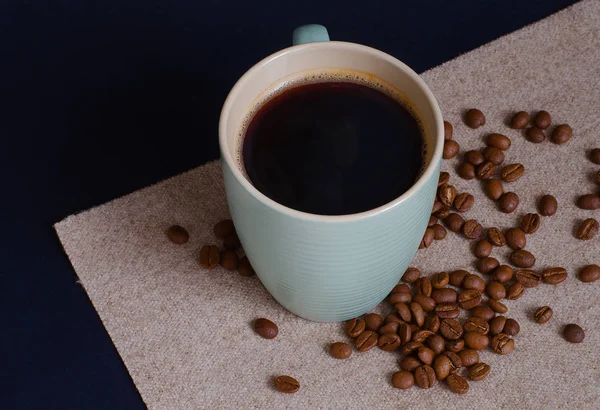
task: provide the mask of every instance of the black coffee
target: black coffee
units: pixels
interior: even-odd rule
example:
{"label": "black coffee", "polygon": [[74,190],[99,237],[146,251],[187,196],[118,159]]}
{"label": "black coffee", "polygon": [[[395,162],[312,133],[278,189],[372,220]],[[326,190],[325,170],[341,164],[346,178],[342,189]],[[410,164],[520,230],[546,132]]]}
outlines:
{"label": "black coffee", "polygon": [[243,160],[247,174],[255,187],[268,197],[285,206],[309,213],[325,215],[339,215],[356,213],[376,208],[393,200],[409,189],[417,178],[423,165],[424,139],[420,123],[400,100],[367,85],[349,82],[334,81],[304,84],[289,88],[265,103],[256,113],[247,127],[243,144]]}

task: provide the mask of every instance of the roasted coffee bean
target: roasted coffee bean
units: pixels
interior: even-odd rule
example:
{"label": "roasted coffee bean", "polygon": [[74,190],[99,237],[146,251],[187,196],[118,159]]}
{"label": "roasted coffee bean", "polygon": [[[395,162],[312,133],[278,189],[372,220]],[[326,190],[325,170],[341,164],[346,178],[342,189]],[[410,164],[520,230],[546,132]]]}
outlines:
{"label": "roasted coffee bean", "polygon": [[428,223],[428,227],[433,227],[438,222],[438,218],[433,215],[431,215]]}
{"label": "roasted coffee bean", "polygon": [[458,298],[457,298],[459,306],[464,309],[471,309],[480,304],[482,300],[482,295],[480,291],[475,289],[469,289],[459,293]]}
{"label": "roasted coffee bean", "polygon": [[449,281],[450,285],[458,287],[462,286],[464,280],[469,274],[470,273],[465,270],[456,270],[452,272],[451,272],[449,276]]}
{"label": "roasted coffee bean", "polygon": [[481,235],[483,231],[483,227],[474,219],[469,219],[464,223],[462,227],[462,231],[464,235],[467,239],[478,239]]}
{"label": "roasted coffee bean", "polygon": [[520,227],[522,231],[528,234],[531,234],[537,231],[539,228],[541,220],[540,216],[536,213],[527,213],[521,220]]}
{"label": "roasted coffee bean", "polygon": [[486,335],[476,332],[466,332],[464,335],[465,345],[469,348],[477,350],[483,350],[488,347],[489,343],[489,339]]}
{"label": "roasted coffee bean", "polygon": [[454,340],[450,340],[446,341],[446,350],[450,352],[457,353],[458,353],[464,349],[464,340],[462,339],[458,339]]}
{"label": "roasted coffee bean", "polygon": [[415,290],[417,294],[421,294],[429,297],[430,296],[433,289],[430,279],[426,277],[420,277],[415,284]]}
{"label": "roasted coffee bean", "polygon": [[427,347],[423,346],[422,345],[417,352],[417,356],[421,361],[422,362],[427,365],[431,365],[436,355],[433,351],[433,350]]}
{"label": "roasted coffee bean", "polygon": [[480,305],[470,310],[471,315],[475,317],[479,317],[489,322],[489,321],[495,317],[495,313],[494,312],[489,306]]}
{"label": "roasted coffee bean", "polygon": [[598,233],[600,229],[600,225],[596,219],[592,218],[588,218],[581,223],[577,230],[576,235],[577,238],[583,240],[590,240],[594,238]]}
{"label": "roasted coffee bean", "polygon": [[476,167],[476,177],[481,180],[487,180],[493,177],[495,173],[496,169],[496,166],[490,161],[485,161],[485,162]]}
{"label": "roasted coffee bean", "polygon": [[466,212],[471,209],[474,203],[474,196],[468,193],[460,193],[455,197],[454,202],[454,207],[457,211],[462,212]]}
{"label": "roasted coffee bean", "polygon": [[425,322],[423,326],[423,329],[431,331],[435,333],[439,330],[440,324],[440,320],[438,316],[436,315],[431,315],[433,316],[428,316],[425,318]]}
{"label": "roasted coffee bean", "polygon": [[[395,285],[393,289],[391,290],[389,295],[398,294],[396,293],[401,293],[405,294],[406,293],[410,294],[411,291],[409,286],[406,284],[402,284],[398,283],[400,284]],[[411,269],[417,269],[415,268],[408,268],[408,270],[407,271]]]}
{"label": "roasted coffee bean", "polygon": [[[427,340],[427,344],[428,346],[434,354],[434,355],[438,355],[442,353],[445,349],[445,340],[439,335],[433,335]],[[423,362],[426,363],[425,361]]]}
{"label": "roasted coffee bean", "polygon": [[600,148],[595,148],[590,151],[589,156],[590,160],[595,164],[600,165]]}
{"label": "roasted coffee bean", "polygon": [[432,275],[430,280],[431,284],[434,289],[441,289],[448,285],[449,281],[449,274],[446,272],[440,272],[433,275]]}
{"label": "roasted coffee bean", "polygon": [[574,343],[580,343],[584,341],[585,335],[584,331],[579,325],[575,324],[569,324],[564,327],[563,331],[563,335],[565,339],[569,342]]}
{"label": "roasted coffee bean", "polygon": [[442,186],[438,189],[438,198],[442,204],[449,207],[453,206],[454,201],[456,197],[456,188],[451,185],[447,184]]}
{"label": "roasted coffee bean", "polygon": [[509,228],[505,233],[506,242],[509,247],[515,250],[523,249],[526,245],[526,238],[525,234],[521,229],[517,228]]}
{"label": "roasted coffee bean", "polygon": [[487,235],[487,236],[489,240],[494,246],[498,246],[500,247],[505,245],[506,244],[506,240],[503,234],[499,229],[495,227],[488,228]]}
{"label": "roasted coffee bean", "polygon": [[529,268],[534,267],[536,259],[534,255],[528,251],[523,249],[519,250],[516,250],[511,253],[510,258],[511,263],[516,266],[522,268]]}
{"label": "roasted coffee bean", "polygon": [[600,196],[593,194],[587,194],[579,197],[577,201],[577,206],[582,209],[589,210],[595,210],[600,209]]}
{"label": "roasted coffee bean", "polygon": [[220,238],[224,238],[230,235],[234,234],[235,230],[232,219],[226,219],[228,220],[223,220],[219,222],[214,226],[213,231],[216,236]]}
{"label": "roasted coffee bean", "polygon": [[400,338],[401,344],[404,344],[411,341],[412,339],[412,329],[410,325],[406,323],[401,323],[403,324],[398,324],[397,331],[394,333],[397,333]]}
{"label": "roasted coffee bean", "polygon": [[556,126],[553,131],[551,137],[551,141],[556,144],[563,144],[567,142],[571,139],[573,133],[572,129],[569,125],[565,124],[561,124]]}
{"label": "roasted coffee bean", "polygon": [[342,342],[336,342],[331,344],[330,349],[330,353],[332,357],[339,359],[345,359],[351,356],[352,352],[352,349],[350,345],[346,343]]}
{"label": "roasted coffee bean", "polygon": [[400,368],[405,371],[409,372],[413,372],[416,368],[422,365],[422,364],[419,359],[413,356],[404,356],[399,362]]}
{"label": "roasted coffee bean", "polygon": [[455,289],[449,288],[444,288],[440,289],[433,289],[431,297],[438,305],[442,303],[455,303],[457,299],[457,293]]}
{"label": "roasted coffee bean", "polygon": [[466,367],[470,367],[478,363],[479,363],[480,359],[478,351],[473,349],[466,349],[457,353],[462,362],[462,366]]}
{"label": "roasted coffee bean", "polygon": [[223,242],[223,246],[227,249],[235,250],[241,247],[241,243],[239,238],[235,233],[233,234],[228,236],[224,238]]}
{"label": "roasted coffee bean", "polygon": [[386,324],[385,324],[379,328],[378,332],[381,335],[385,333],[398,333],[400,324],[399,322],[391,322]]}
{"label": "roasted coffee bean", "polygon": [[407,355],[409,355],[417,351],[423,344],[424,343],[412,340],[402,345],[400,349],[402,354]]}
{"label": "roasted coffee bean", "polygon": [[264,318],[260,318],[255,320],[254,324],[254,328],[255,332],[264,338],[271,339],[275,338],[278,334],[278,328],[276,324],[268,319]]}
{"label": "roasted coffee bean", "polygon": [[417,281],[420,277],[421,273],[419,269],[413,267],[409,267],[405,272],[402,277],[402,281],[406,282],[407,283],[413,283]]}
{"label": "roasted coffee bean", "polygon": [[476,264],[478,271],[484,274],[490,273],[491,272],[499,266],[499,262],[497,259],[487,256],[489,257],[480,258],[477,260]]}
{"label": "roasted coffee bean", "polygon": [[363,331],[355,340],[355,346],[359,352],[365,352],[369,350],[378,344],[378,333],[368,330]]}
{"label": "roasted coffee bean", "polygon": [[496,335],[502,332],[504,328],[506,321],[506,317],[501,315],[494,317],[490,322],[490,334],[492,335]]}
{"label": "roasted coffee bean", "polygon": [[530,120],[530,116],[527,112],[523,111],[518,111],[520,112],[515,113],[511,119],[510,123],[510,127],[514,129],[522,129],[529,125]]}
{"label": "roasted coffee bean", "polygon": [[441,321],[440,328],[440,332],[446,339],[450,340],[454,340],[458,339],[462,336],[463,332],[463,328],[459,321],[455,319],[449,318],[450,319],[445,319]]}
{"label": "roasted coffee bean", "polygon": [[451,318],[455,318],[459,316],[460,310],[458,306],[454,303],[441,303],[436,305],[435,312],[438,317],[442,319]]}
{"label": "roasted coffee bean", "polygon": [[179,245],[187,243],[189,239],[189,234],[186,229],[178,225],[173,225],[167,229],[166,233],[169,240],[174,243]]}
{"label": "roasted coffee bean", "polygon": [[393,306],[401,319],[406,322],[410,322],[412,318],[412,317],[409,306],[407,304],[403,303],[398,303]]}
{"label": "roasted coffee bean", "polygon": [[389,300],[392,305],[394,305],[397,303],[409,303],[412,301],[412,297],[411,293],[395,293],[390,295]]}
{"label": "roasted coffee bean", "polygon": [[480,293],[484,291],[485,289],[485,282],[482,278],[477,275],[473,274],[470,274],[463,280],[462,287],[466,289],[471,289],[479,291]]}
{"label": "roasted coffee bean", "polygon": [[533,127],[528,128],[525,133],[526,139],[531,142],[534,143],[539,143],[543,142],[546,138],[544,131],[540,129],[537,127],[533,126]]}
{"label": "roasted coffee bean", "polygon": [[456,156],[458,153],[460,149],[460,145],[454,140],[445,140],[444,142],[443,153],[442,157],[445,159],[450,159]]}
{"label": "roasted coffee bean", "polygon": [[463,326],[464,332],[475,332],[480,333],[485,335],[490,331],[490,326],[488,322],[481,318],[477,317],[471,317],[464,322]]}
{"label": "roasted coffee bean", "polygon": [[450,174],[448,172],[442,171],[439,176],[438,183],[438,187],[440,187],[448,183],[450,178]]}
{"label": "roasted coffee bean", "polygon": [[234,250],[228,249],[221,252],[220,257],[220,265],[225,269],[230,271],[238,268],[239,258]]}
{"label": "roasted coffee bean", "polygon": [[451,363],[450,374],[453,374],[459,371],[462,366],[462,362],[460,358],[457,353],[451,351],[447,351],[443,353],[442,354],[442,355],[447,357],[450,359]]}
{"label": "roasted coffee bean", "polygon": [[501,300],[505,298],[506,296],[506,290],[503,284],[499,282],[495,281],[491,281],[487,284],[486,288],[486,292],[489,298],[493,300]]}
{"label": "roasted coffee bean", "polygon": [[503,354],[503,355],[511,353],[514,349],[515,345],[514,340],[507,335],[503,333],[499,333],[493,338],[491,343],[493,351],[499,354]]}
{"label": "roasted coffee bean", "polygon": [[537,323],[542,324],[547,323],[551,318],[553,314],[553,313],[552,309],[548,306],[544,306],[537,309],[534,314],[534,319]]}
{"label": "roasted coffee bean", "polygon": [[400,336],[395,333],[386,333],[380,335],[377,343],[380,348],[385,351],[393,351],[397,349],[401,345],[401,341]]}
{"label": "roasted coffee bean", "polygon": [[581,269],[579,273],[579,279],[583,282],[589,283],[590,282],[594,282],[600,279],[600,266],[594,264],[590,264]]}
{"label": "roasted coffee bean", "polygon": [[249,277],[254,276],[255,272],[248,259],[245,255],[240,260],[238,264],[238,272],[241,276],[245,277]]}
{"label": "roasted coffee bean", "polygon": [[484,158],[488,161],[492,162],[493,164],[497,166],[503,163],[505,158],[504,154],[502,150],[495,147],[489,146],[485,148],[484,148],[483,152]]}
{"label": "roasted coffee bean", "polygon": [[511,140],[506,136],[502,134],[495,133],[489,134],[486,138],[486,142],[488,146],[494,147],[503,150],[508,150],[511,145]]}
{"label": "roasted coffee bean", "polygon": [[432,208],[432,209],[431,213],[435,216],[437,217],[437,215],[436,214],[444,207],[443,204],[441,204],[437,198],[437,194]]}
{"label": "roasted coffee bean", "polygon": [[399,389],[404,390],[408,389],[414,385],[415,381],[413,374],[407,371],[400,371],[393,374],[392,377],[391,382],[394,387]]}
{"label": "roasted coffee bean", "polygon": [[409,324],[412,334],[413,334],[420,330],[421,330],[416,324],[412,323]]}
{"label": "roasted coffee bean", "polygon": [[365,321],[361,318],[355,318],[350,320],[345,323],[345,334],[351,338],[355,338],[365,331],[366,326]]}
{"label": "roasted coffee bean", "polygon": [[424,323],[425,315],[424,311],[421,305],[415,302],[411,302],[410,307],[411,315],[412,313],[412,318],[414,322],[417,326],[422,327]]}
{"label": "roasted coffee bean", "polygon": [[503,333],[510,336],[515,336],[519,333],[520,329],[520,326],[517,321],[511,318],[507,318],[502,333]]}
{"label": "roasted coffee bean", "polygon": [[558,206],[557,200],[551,195],[544,195],[540,200],[538,206],[540,214],[544,216],[551,216],[555,214],[557,210]]}
{"label": "roasted coffee bean", "polygon": [[300,388],[300,384],[297,380],[290,376],[281,375],[274,379],[274,386],[277,391],[284,393],[293,393],[297,392]]}
{"label": "roasted coffee bean", "polygon": [[447,378],[450,374],[452,367],[452,362],[446,355],[440,355],[435,358],[432,368],[433,367],[437,380],[443,380]]}
{"label": "roasted coffee bean", "polygon": [[510,164],[503,167],[501,171],[501,177],[503,181],[508,182],[513,182],[519,179],[524,173],[525,169],[523,165],[518,163]]}
{"label": "roasted coffee bean", "polygon": [[457,175],[461,178],[467,180],[471,180],[475,178],[476,177],[476,173],[475,168],[472,164],[466,162],[462,162],[457,166],[456,171]]}
{"label": "roasted coffee bean", "polygon": [[463,217],[456,213],[452,213],[448,215],[448,216],[444,221],[449,230],[456,233],[460,232],[464,224],[464,220]]}
{"label": "roasted coffee bean", "polygon": [[486,124],[486,120],[485,115],[478,109],[474,108],[467,111],[465,115],[465,124],[472,129],[476,129]]}
{"label": "roasted coffee bean", "polygon": [[494,280],[501,283],[505,283],[509,281],[513,278],[514,271],[511,266],[505,265],[500,265],[495,269],[493,274]]}
{"label": "roasted coffee bean", "polygon": [[534,122],[535,126],[543,130],[547,128],[551,125],[551,115],[546,111],[542,110],[537,113],[534,119]]}
{"label": "roasted coffee bean", "polygon": [[507,306],[500,302],[495,300],[488,300],[489,305],[492,310],[497,313],[506,313],[508,310]]}
{"label": "roasted coffee bean", "polygon": [[449,207],[442,204],[440,209],[432,214],[436,216],[436,217],[442,220],[448,217],[449,214],[450,216],[450,209]]}
{"label": "roasted coffee bean", "polygon": [[504,191],[503,186],[501,181],[497,179],[489,179],[484,182],[484,192],[488,198],[493,200],[497,200],[503,195]]}
{"label": "roasted coffee bean", "polygon": [[474,166],[477,166],[481,164],[485,161],[483,154],[480,151],[476,150],[470,150],[465,153],[463,158],[465,162],[470,164]]}
{"label": "roasted coffee bean", "polygon": [[487,240],[483,239],[483,240],[478,241],[474,248],[474,255],[479,258],[483,258],[487,257],[491,254],[492,250],[492,244]]}
{"label": "roasted coffee bean", "polygon": [[468,374],[469,379],[473,381],[480,381],[486,378],[490,372],[491,368],[487,363],[479,362],[469,367]]}
{"label": "roasted coffee bean", "polygon": [[446,229],[441,225],[440,224],[436,224],[433,226],[434,232],[434,240],[442,240],[446,237],[447,233]]}
{"label": "roasted coffee bean", "polygon": [[523,295],[525,287],[519,282],[514,282],[507,290],[507,296],[506,294],[507,299],[512,300],[516,300],[520,298]]}
{"label": "roasted coffee bean", "polygon": [[413,299],[415,302],[420,304],[425,312],[430,312],[434,310],[436,305],[435,301],[430,297],[420,294],[416,294]]}
{"label": "roasted coffee bean", "polygon": [[542,278],[543,282],[549,284],[556,285],[563,282],[568,276],[567,272],[564,268],[560,267],[551,267],[545,269],[542,273]]}
{"label": "roasted coffee bean", "polygon": [[444,139],[447,140],[451,140],[453,136],[453,127],[451,123],[447,121],[445,121],[443,122],[444,126]]}
{"label": "roasted coffee bean", "polygon": [[425,232],[421,242],[419,246],[420,249],[427,248],[430,246],[434,239],[435,233],[434,229],[430,228],[427,228]]}
{"label": "roasted coffee bean", "polygon": [[516,271],[515,276],[517,282],[522,283],[524,287],[529,288],[533,288],[539,286],[542,280],[541,276],[532,270],[526,269],[521,269]]}
{"label": "roasted coffee bean", "polygon": [[505,192],[500,198],[498,202],[498,206],[500,211],[504,213],[510,213],[514,212],[517,208],[519,204],[519,198],[517,194],[513,192]]}
{"label": "roasted coffee bean", "polygon": [[217,246],[211,245],[213,246],[206,245],[201,248],[200,253],[200,267],[207,269],[212,269],[216,268],[219,264],[221,255]]}
{"label": "roasted coffee bean", "polygon": [[393,312],[395,313],[391,313],[386,316],[385,321],[386,324],[392,323],[396,323],[401,324],[405,323],[400,317],[397,313]]}
{"label": "roasted coffee bean", "polygon": [[455,373],[449,375],[446,379],[446,383],[448,387],[453,393],[460,394],[464,394],[468,393],[469,389],[469,385],[466,379],[462,377]]}
{"label": "roasted coffee bean", "polygon": [[382,326],[384,322],[383,318],[378,314],[374,313],[369,313],[364,316],[365,326],[367,330],[371,330],[377,332]]}
{"label": "roasted coffee bean", "polygon": [[428,389],[432,387],[435,383],[436,379],[435,373],[432,367],[428,365],[423,365],[414,370],[415,383],[421,388],[424,389]]}
{"label": "roasted coffee bean", "polygon": [[425,343],[425,342],[429,337],[433,336],[434,333],[428,330],[422,329],[419,330],[415,332],[414,330],[413,333],[412,340],[418,342]]}

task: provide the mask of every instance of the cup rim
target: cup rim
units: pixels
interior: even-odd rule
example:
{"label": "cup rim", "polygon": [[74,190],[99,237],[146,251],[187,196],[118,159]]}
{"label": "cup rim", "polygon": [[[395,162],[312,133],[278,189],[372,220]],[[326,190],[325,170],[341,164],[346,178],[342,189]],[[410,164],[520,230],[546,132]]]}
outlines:
{"label": "cup rim", "polygon": [[[441,162],[444,142],[442,113],[438,103],[432,92],[421,77],[407,65],[389,54],[368,46],[354,43],[339,41],[309,43],[293,46],[280,50],[261,60],[244,73],[235,84],[227,96],[220,114],[219,127],[219,144],[222,157],[238,182],[257,200],[277,212],[302,220],[335,223],[357,221],[378,215],[390,209],[398,206],[421,189],[437,170],[437,164]],[[263,194],[248,181],[238,167],[228,147],[226,131],[227,118],[233,102],[244,87],[251,79],[252,75],[274,60],[289,54],[308,49],[332,47],[332,46],[372,54],[393,64],[406,73],[415,83],[425,97],[432,110],[435,122],[434,126],[436,144],[431,159],[423,172],[414,184],[405,192],[391,201],[378,207],[363,212],[341,215],[325,215],[308,213],[290,208],[275,201]]]}

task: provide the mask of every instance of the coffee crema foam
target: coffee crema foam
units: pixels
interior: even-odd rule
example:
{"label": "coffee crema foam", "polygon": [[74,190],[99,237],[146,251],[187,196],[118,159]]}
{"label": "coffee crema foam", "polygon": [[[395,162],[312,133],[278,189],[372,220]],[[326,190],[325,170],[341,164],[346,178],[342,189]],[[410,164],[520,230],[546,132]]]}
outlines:
{"label": "coffee crema foam", "polygon": [[418,177],[419,178],[426,168],[427,164],[425,160],[428,151],[427,134],[420,114],[404,93],[389,83],[371,74],[354,70],[333,68],[329,69],[321,68],[308,70],[293,74],[280,80],[258,96],[252,104],[250,109],[245,115],[236,135],[234,159],[238,168],[247,180],[251,182],[244,165],[243,156],[243,148],[246,132],[255,115],[271,100],[291,89],[305,85],[322,83],[337,82],[353,83],[369,87],[387,95],[401,104],[416,120],[423,136],[423,143],[422,154],[423,162]]}

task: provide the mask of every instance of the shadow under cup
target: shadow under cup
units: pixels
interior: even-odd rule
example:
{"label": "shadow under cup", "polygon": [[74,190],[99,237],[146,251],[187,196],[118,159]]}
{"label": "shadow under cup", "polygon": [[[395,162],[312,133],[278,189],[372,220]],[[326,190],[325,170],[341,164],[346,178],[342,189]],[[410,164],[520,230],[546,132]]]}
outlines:
{"label": "shadow under cup", "polygon": [[[342,42],[325,42],[304,44],[279,51],[255,65],[235,85],[224,104],[219,125],[219,134],[224,180],[230,212],[243,247],[259,278],[269,292],[281,305],[298,316],[314,321],[342,321],[361,315],[382,301],[398,281],[414,256],[427,226],[436,193],[444,139],[442,116],[434,96],[419,76],[401,62],[382,52],[365,46]],[[411,188],[395,200],[376,209],[352,215],[326,216],[303,213],[278,204],[261,193],[246,179],[237,161],[238,133],[247,113],[266,91],[289,76],[318,68],[352,70],[373,75],[397,88],[406,96],[419,115],[423,125],[427,147],[425,171]]]}

